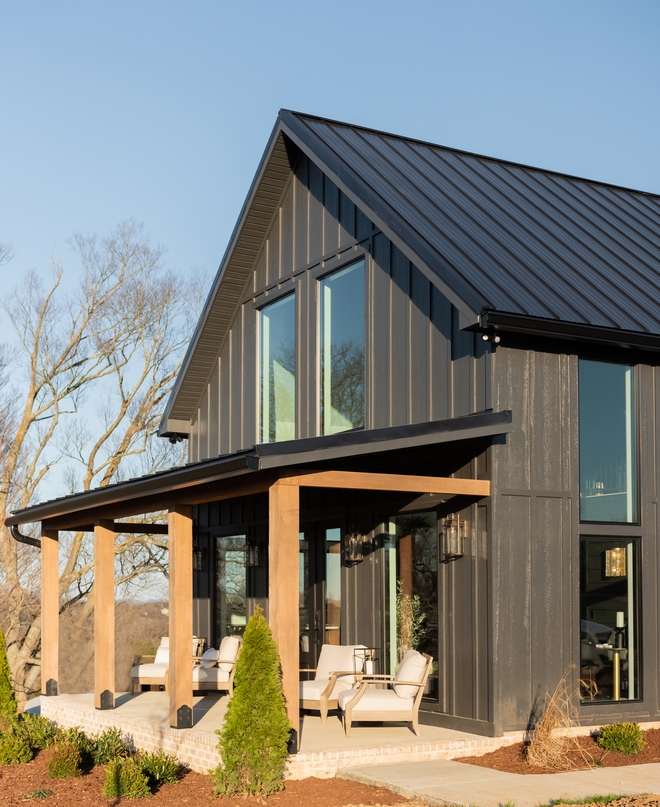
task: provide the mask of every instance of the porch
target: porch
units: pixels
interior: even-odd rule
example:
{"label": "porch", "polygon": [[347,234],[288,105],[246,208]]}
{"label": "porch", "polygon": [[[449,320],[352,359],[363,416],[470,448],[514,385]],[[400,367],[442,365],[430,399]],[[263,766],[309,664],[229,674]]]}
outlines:
{"label": "porch", "polygon": [[[351,738],[345,738],[339,717],[331,713],[324,727],[317,715],[306,714],[300,719],[299,751],[288,760],[287,778],[300,779],[312,776],[327,778],[334,777],[340,769],[359,766],[446,759],[483,754],[520,740],[521,732],[494,738],[422,724],[419,736],[414,736],[407,725],[388,724],[383,726],[355,724]],[[41,714],[65,727],[77,726],[89,733],[97,733],[108,727],[117,726],[139,748],[149,751],[161,749],[176,756],[182,763],[199,772],[206,772],[217,766],[220,760],[216,747],[218,738],[214,731],[222,726],[228,702],[228,697],[211,694],[193,697],[193,729],[172,729],[169,724],[169,697],[163,692],[145,692],[132,697],[125,693],[115,694],[115,708],[111,712],[94,708],[94,693],[41,697]]]}

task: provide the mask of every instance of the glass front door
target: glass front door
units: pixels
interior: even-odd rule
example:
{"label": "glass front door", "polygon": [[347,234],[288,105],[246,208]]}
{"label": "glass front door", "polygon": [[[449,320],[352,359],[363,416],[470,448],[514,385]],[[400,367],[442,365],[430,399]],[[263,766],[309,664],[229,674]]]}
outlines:
{"label": "glass front door", "polygon": [[215,609],[216,615],[215,636],[217,645],[227,635],[243,634],[247,622],[246,581],[246,534],[229,536],[217,536],[216,541],[216,574]]}
{"label": "glass front door", "polygon": [[404,655],[412,649],[427,653],[434,658],[424,698],[438,701],[438,548],[437,515],[434,511],[392,517],[388,519],[385,542],[385,590],[384,631],[385,645],[384,660],[388,672],[394,673]]}

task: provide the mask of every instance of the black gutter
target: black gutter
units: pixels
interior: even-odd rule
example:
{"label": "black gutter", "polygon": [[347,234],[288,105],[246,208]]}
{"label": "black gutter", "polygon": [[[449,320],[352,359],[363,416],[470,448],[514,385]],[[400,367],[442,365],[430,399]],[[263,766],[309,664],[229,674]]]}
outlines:
{"label": "black gutter", "polygon": [[9,525],[10,530],[11,534],[16,541],[21,543],[35,547],[41,550],[41,541],[30,536],[25,535],[21,533],[16,525]]}
{"label": "black gutter", "polygon": [[507,332],[547,338],[561,339],[583,343],[600,344],[660,352],[660,335],[595,326],[507,313],[496,311],[488,311],[480,315],[480,329],[490,333]]}

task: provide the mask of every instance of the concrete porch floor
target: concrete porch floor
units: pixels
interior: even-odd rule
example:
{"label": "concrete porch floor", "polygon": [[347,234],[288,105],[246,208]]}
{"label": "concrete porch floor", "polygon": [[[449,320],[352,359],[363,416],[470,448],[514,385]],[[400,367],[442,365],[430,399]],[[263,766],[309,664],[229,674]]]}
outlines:
{"label": "concrete porch floor", "polygon": [[[414,735],[408,725],[395,723],[354,725],[350,739],[345,737],[338,714],[331,713],[324,727],[316,714],[305,714],[301,721],[299,753],[289,758],[288,777],[301,778],[308,776],[334,776],[340,768],[378,764],[453,758],[484,753],[518,740],[518,735],[490,738],[433,726],[420,725],[419,736]],[[89,732],[96,733],[107,726],[116,725],[132,738],[136,747],[152,750],[160,748],[172,753],[195,770],[208,770],[218,764],[216,729],[221,728],[228,704],[227,695],[208,694],[194,697],[194,729],[178,730],[169,728],[169,697],[163,692],[145,692],[132,697],[126,693],[116,694],[116,709],[106,711],[94,710],[92,693],[41,698],[41,713],[65,727],[76,725]]]}

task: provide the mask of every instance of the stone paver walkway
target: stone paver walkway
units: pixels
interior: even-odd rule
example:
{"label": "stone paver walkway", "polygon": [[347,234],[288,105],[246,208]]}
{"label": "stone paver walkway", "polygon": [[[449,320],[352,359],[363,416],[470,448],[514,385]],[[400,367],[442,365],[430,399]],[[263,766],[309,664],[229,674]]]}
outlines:
{"label": "stone paver walkway", "polygon": [[481,807],[499,807],[511,802],[517,807],[534,807],[561,798],[577,799],[595,795],[620,794],[660,793],[660,763],[610,768],[603,768],[554,774],[524,775],[507,773],[448,760],[346,768],[338,772],[338,776],[367,784],[387,787],[407,797],[420,797],[435,805],[477,805]]}

